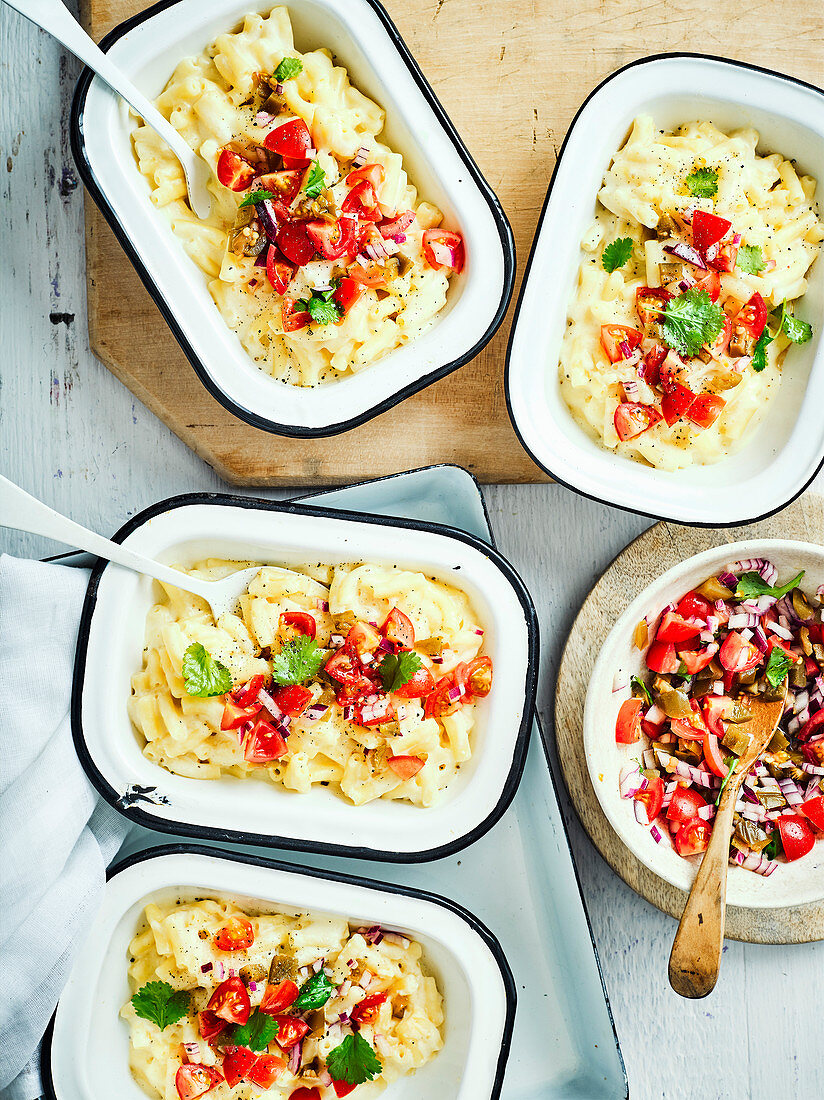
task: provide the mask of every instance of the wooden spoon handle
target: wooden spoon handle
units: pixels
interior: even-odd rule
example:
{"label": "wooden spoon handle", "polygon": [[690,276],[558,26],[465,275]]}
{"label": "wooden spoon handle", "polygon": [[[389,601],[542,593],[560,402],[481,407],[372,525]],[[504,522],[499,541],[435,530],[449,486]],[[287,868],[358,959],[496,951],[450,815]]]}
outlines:
{"label": "wooden spoon handle", "polygon": [[737,792],[737,784],[736,791],[726,791],[716,818],[710,840],[682,915],[669,960],[669,978],[672,988],[683,997],[700,998],[710,994],[718,978],[724,935],[726,906],[725,902],[729,851],[729,839]]}

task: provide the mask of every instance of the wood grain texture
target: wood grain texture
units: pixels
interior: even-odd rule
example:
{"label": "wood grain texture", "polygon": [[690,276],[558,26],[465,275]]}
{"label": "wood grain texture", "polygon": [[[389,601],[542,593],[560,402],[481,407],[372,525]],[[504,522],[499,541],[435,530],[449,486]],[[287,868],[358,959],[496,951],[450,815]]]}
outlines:
{"label": "wood grain texture", "polygon": [[[614,623],[639,593],[657,577],[686,558],[710,548],[746,539],[778,537],[818,543],[824,542],[824,497],[808,493],[794,504],[768,520],[749,526],[724,530],[701,530],[665,523],[656,524],[630,544],[614,560],[586,598],[576,618],[562,656],[555,694],[555,727],[559,756],[567,789],[580,820],[603,857],[623,880],[644,898],[671,916],[680,918],[688,895],[658,877],[629,851],[611,827],[598,802],[587,769],[583,739],[583,713],[587,689],[597,656]],[[755,943],[778,944],[811,942],[824,939],[824,901],[800,906],[761,910],[727,906],[726,937]]]}
{"label": "wood grain texture", "polygon": [[[665,7],[647,0],[476,0],[389,0],[384,4],[505,209],[513,228],[522,273],[559,147],[578,106],[599,81],[619,67],[650,52],[697,51],[741,59],[820,84],[824,82],[824,7],[801,0],[758,0],[747,9],[745,34],[741,34],[737,12],[725,12],[712,0],[676,0]],[[509,423],[503,392],[503,371],[509,321],[470,364],[362,427],[337,437],[307,441],[283,439],[249,427],[222,408],[201,385],[96,207],[86,204],[90,337],[95,354],[155,413],[226,480],[246,485],[341,483],[436,462],[457,462],[486,482],[546,480],[521,447]],[[138,0],[82,0],[86,23],[96,39],[146,4]]]}

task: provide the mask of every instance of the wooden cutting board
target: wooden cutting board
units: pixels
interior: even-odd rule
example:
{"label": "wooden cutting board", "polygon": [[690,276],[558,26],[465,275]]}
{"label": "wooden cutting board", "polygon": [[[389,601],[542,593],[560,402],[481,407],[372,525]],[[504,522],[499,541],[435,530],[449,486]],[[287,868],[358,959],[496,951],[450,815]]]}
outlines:
{"label": "wooden cutting board", "polygon": [[[667,4],[618,0],[384,0],[387,9],[508,214],[514,232],[522,274],[555,159],[569,123],[588,92],[612,70],[652,52],[697,51],[740,59],[820,84],[824,83],[824,5],[806,0],[755,0],[745,9],[727,9],[715,0],[681,0]],[[344,483],[437,462],[457,462],[488,483],[547,480],[522,449],[509,423],[503,392],[503,369],[509,322],[470,364],[362,427],[335,437],[309,441],[286,439],[250,427],[227,412],[205,391],[93,202],[86,205],[89,321],[91,347],[106,366],[182,439],[230,483],[252,485]],[[140,0],[80,0],[85,24],[97,40],[119,23],[148,6]]]}
{"label": "wooden cutting board", "polygon": [[[587,688],[598,653],[617,619],[644,588],[660,575],[687,558],[712,547],[752,538],[781,538],[822,544],[824,540],[824,497],[809,492],[777,515],[751,526],[725,530],[689,528],[667,523],[656,523],[620,553],[588,595],[572,627],[560,664],[555,697],[555,719],[558,756],[571,800],[585,830],[606,861],[630,887],[659,909],[680,919],[687,895],[653,873],[627,848],[610,825],[599,804],[588,773],[583,741],[583,714]],[[824,901],[792,907],[767,909],[727,908],[726,937],[756,943],[779,944],[809,942],[824,939]]]}

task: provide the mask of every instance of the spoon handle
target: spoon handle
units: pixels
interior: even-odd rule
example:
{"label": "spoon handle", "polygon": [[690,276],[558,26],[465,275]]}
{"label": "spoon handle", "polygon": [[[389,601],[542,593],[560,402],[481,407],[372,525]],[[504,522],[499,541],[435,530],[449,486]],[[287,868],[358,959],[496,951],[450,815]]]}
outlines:
{"label": "spoon handle", "polygon": [[709,994],[717,982],[724,938],[726,907],[726,891],[731,827],[740,780],[731,788],[736,780],[730,780],[713,824],[712,834],[679,924],[669,960],[669,980],[674,990],[683,997],[700,998]]}
{"label": "spoon handle", "polygon": [[82,526],[52,509],[0,475],[0,526],[24,531],[54,539],[65,544],[79,548],[129,569],[152,577],[157,580],[200,595],[205,594],[191,578],[177,570],[145,557]]}
{"label": "spoon handle", "polygon": [[93,41],[60,0],[4,0],[7,4],[54,37],[97,74],[138,112],[144,120],[163,137],[179,157],[189,148],[175,129]]}

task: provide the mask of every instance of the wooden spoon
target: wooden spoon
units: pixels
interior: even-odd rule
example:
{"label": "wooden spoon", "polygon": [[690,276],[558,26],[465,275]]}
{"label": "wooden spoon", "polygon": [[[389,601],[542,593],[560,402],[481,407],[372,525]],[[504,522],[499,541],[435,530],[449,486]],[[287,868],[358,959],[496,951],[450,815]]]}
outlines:
{"label": "wooden spoon", "polygon": [[689,998],[702,998],[712,992],[718,977],[725,929],[726,889],[730,839],[734,811],[743,779],[769,743],[784,711],[788,685],[786,679],[781,699],[767,701],[759,696],[749,697],[752,717],[747,725],[750,741],[748,749],[739,759],[735,769],[723,789],[710,840],[687,900],[674,941],[669,962],[669,982],[678,995]]}

